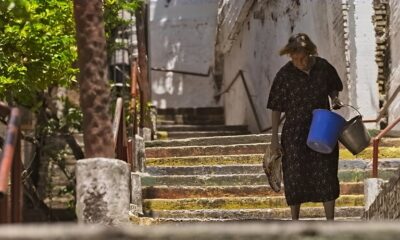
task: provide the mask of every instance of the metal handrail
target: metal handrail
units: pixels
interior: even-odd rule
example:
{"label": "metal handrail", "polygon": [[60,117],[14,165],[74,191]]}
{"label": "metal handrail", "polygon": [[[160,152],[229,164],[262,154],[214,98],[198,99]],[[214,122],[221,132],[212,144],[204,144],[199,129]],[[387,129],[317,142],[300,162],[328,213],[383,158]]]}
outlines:
{"label": "metal handrail", "polygon": [[380,139],[385,136],[388,132],[400,122],[400,118],[399,116],[396,120],[389,125],[383,130],[375,137],[374,137],[372,142],[373,146],[373,157],[372,176],[373,178],[377,178],[378,176],[378,163],[379,145]]}
{"label": "metal handrail", "polygon": [[[228,92],[234,84],[239,77],[241,78],[247,95],[249,101],[252,109],[253,114],[255,118],[257,125],[258,128],[260,132],[264,132],[268,131],[272,129],[272,126],[262,129],[261,123],[259,117],[254,103],[251,97],[251,96],[247,83],[246,79],[243,73],[243,70],[239,70],[235,77],[234,78],[227,87],[226,89],[220,92],[213,97],[216,99],[217,99],[222,95]],[[285,117],[286,116],[283,116],[280,121],[280,123],[282,122]]]}
{"label": "metal handrail", "polygon": [[[115,108],[113,123],[113,129],[114,147],[117,160],[118,159],[125,161],[131,165],[131,170],[135,170],[137,167],[134,163],[135,157],[133,153],[135,146],[135,136],[137,132],[137,115],[136,102],[139,100],[141,106],[143,101],[142,102],[141,94],[137,94],[138,89],[140,93],[140,87],[139,80],[140,76],[137,62],[133,59],[131,66],[131,88],[130,95],[131,93],[130,111],[128,111],[131,115],[133,122],[131,127],[130,125],[130,130],[133,137],[128,140],[128,133],[126,124],[125,119],[125,113],[124,102],[122,97],[117,98]],[[140,111],[140,123],[143,119],[143,111]]]}
{"label": "metal handrail", "polygon": [[[1,158],[0,159],[0,223],[14,223],[22,221],[22,181],[21,177],[23,168],[21,160],[20,143],[20,135],[19,131],[21,118],[20,112],[18,108],[10,108],[6,105],[0,102],[0,115],[3,117],[9,117],[5,139]],[[8,198],[8,193],[9,183],[11,183],[11,196]],[[10,179],[10,173],[11,175],[11,182]]]}
{"label": "metal handrail", "polygon": [[368,123],[379,122],[383,117],[385,113],[391,104],[395,99],[400,92],[400,85],[399,85],[382,108],[380,110],[378,115],[376,119],[369,119],[363,120],[363,122]]}

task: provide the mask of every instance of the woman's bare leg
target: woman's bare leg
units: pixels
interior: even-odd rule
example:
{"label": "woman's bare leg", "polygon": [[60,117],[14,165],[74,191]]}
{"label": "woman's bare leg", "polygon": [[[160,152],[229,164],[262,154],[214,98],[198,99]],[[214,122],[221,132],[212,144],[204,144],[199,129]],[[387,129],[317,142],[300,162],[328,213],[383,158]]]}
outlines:
{"label": "woman's bare leg", "polygon": [[296,205],[292,205],[290,206],[291,212],[292,220],[299,220],[300,206],[300,204]]}
{"label": "woman's bare leg", "polygon": [[328,221],[332,221],[334,220],[335,206],[335,200],[331,200],[333,201],[323,202],[323,204],[326,216],[326,218]]}

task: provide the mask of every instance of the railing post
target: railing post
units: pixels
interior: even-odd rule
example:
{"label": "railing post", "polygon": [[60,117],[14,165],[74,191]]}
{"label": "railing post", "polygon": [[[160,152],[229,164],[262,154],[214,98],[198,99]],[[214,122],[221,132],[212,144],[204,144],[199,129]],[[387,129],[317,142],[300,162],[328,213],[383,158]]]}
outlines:
{"label": "railing post", "polygon": [[[0,162],[0,223],[21,222],[22,218],[22,192],[21,180],[22,166],[20,154],[20,138],[19,134],[20,118],[20,112],[17,108],[13,108],[8,113],[10,117],[8,122],[4,146]],[[11,174],[11,196],[9,196],[9,180],[10,172]],[[3,110],[6,108],[2,105]],[[11,200],[11,203],[7,202]]]}
{"label": "railing post", "polygon": [[11,222],[13,223],[17,223],[22,222],[23,195],[22,190],[22,179],[21,179],[23,168],[21,160],[21,142],[20,133],[17,133],[17,140],[15,150],[12,170],[11,175],[11,180],[12,184],[11,187]]}
{"label": "railing post", "polygon": [[373,140],[373,151],[372,172],[372,176],[373,178],[377,178],[378,176],[378,163],[379,145],[379,139],[375,138]]}

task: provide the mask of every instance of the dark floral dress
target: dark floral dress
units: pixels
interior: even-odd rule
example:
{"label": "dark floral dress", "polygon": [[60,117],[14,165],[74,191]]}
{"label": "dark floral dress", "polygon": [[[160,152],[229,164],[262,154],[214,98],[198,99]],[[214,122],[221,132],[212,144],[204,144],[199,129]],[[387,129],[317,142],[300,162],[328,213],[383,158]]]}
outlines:
{"label": "dark floral dress", "polygon": [[283,157],[282,162],[286,201],[288,205],[295,205],[307,202],[324,202],[334,200],[339,197],[339,182],[337,177],[339,152],[337,146],[331,154],[323,154],[314,151],[307,146],[306,142],[312,118],[312,111],[315,109],[329,109],[329,103],[328,94],[334,90],[341,91],[343,87],[340,79],[335,68],[324,59],[316,56],[316,60],[309,74],[307,74],[296,68],[290,61],[280,69],[275,78],[272,86],[268,101],[267,108],[277,111],[285,112],[286,118],[283,128],[281,138],[281,142],[283,150]]}

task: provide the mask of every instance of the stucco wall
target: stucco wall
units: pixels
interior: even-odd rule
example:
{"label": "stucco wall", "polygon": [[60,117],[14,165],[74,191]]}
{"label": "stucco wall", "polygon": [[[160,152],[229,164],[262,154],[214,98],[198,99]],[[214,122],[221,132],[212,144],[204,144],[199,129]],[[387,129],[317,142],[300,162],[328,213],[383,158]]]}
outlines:
{"label": "stucco wall", "polygon": [[[251,96],[256,104],[257,112],[264,128],[270,126],[270,111],[266,109],[268,94],[275,75],[279,68],[288,61],[288,57],[279,57],[278,50],[283,47],[292,33],[304,32],[308,34],[318,47],[319,55],[325,58],[335,66],[345,86],[345,90],[341,94],[342,99],[347,103],[347,86],[345,57],[343,21],[341,1],[318,1],[304,0],[298,1],[282,0],[280,1],[261,1],[254,4],[250,10],[238,36],[229,52],[225,54],[224,79],[224,86],[228,85],[240,69],[244,70],[251,92]],[[226,124],[249,124],[251,131],[257,133],[258,129],[242,85],[238,81],[225,96]]]}
{"label": "stucco wall", "polygon": [[160,108],[195,107],[212,107],[218,105],[213,98],[215,92],[212,74],[205,76],[201,76],[171,72],[155,71],[154,69],[163,69],[207,75],[214,64],[215,45],[216,39],[218,6],[219,0],[150,0],[149,27],[149,47],[150,51],[149,55],[151,71],[150,75],[152,83],[152,99],[154,104]]}
{"label": "stucco wall", "polygon": [[[365,119],[374,119],[377,117],[379,109],[379,96],[377,79],[378,75],[378,67],[375,60],[375,50],[376,46],[375,33],[372,17],[374,14],[373,3],[369,0],[350,0],[349,3],[349,14],[351,17],[349,22],[351,34],[349,39],[350,45],[350,55],[352,56],[352,60],[350,63],[350,75],[351,77],[349,83],[352,94],[350,96],[350,104],[358,108]],[[375,124],[371,124],[367,127],[375,128]]]}
{"label": "stucco wall", "polygon": [[[389,96],[392,96],[393,93],[400,84],[400,43],[399,45],[400,39],[400,2],[396,0],[390,0],[390,26],[389,30],[390,34],[391,58],[391,73],[389,83],[390,81],[389,90]],[[389,122],[393,121],[400,116],[400,93],[392,104],[389,109]],[[400,124],[395,129],[400,132]]]}

